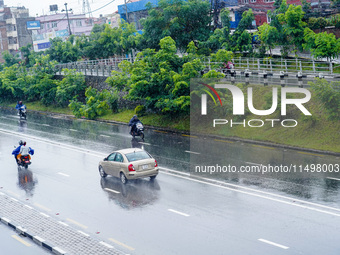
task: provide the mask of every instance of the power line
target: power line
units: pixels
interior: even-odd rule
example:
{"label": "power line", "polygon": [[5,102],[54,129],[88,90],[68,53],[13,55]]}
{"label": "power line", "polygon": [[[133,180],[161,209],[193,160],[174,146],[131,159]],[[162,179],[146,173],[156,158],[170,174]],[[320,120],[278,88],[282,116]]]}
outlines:
{"label": "power line", "polygon": [[116,0],[114,0],[101,7],[93,11],[86,13],[85,12],[85,16],[87,14],[93,13],[101,9],[102,9],[115,1]]}

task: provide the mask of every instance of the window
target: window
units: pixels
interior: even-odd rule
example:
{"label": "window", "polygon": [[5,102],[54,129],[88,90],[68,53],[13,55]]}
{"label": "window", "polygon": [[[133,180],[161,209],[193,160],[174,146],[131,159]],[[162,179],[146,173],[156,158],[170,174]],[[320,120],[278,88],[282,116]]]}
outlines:
{"label": "window", "polygon": [[267,23],[269,24],[271,22],[271,18],[270,15],[269,17],[267,13]]}
{"label": "window", "polygon": [[107,157],[108,162],[109,161],[114,161],[114,159],[116,155],[116,153],[113,153],[111,154]]}
{"label": "window", "polygon": [[58,23],[56,22],[52,22],[51,26],[52,24],[52,28],[56,28]]}
{"label": "window", "polygon": [[47,23],[46,26],[48,30],[50,27],[50,23]]}
{"label": "window", "polygon": [[136,161],[146,159],[148,159],[152,157],[147,153],[144,151],[136,151],[138,152],[134,152],[126,154],[125,155],[127,158],[129,162]]}
{"label": "window", "polygon": [[82,20],[76,20],[76,26],[81,27],[82,25]]}
{"label": "window", "polygon": [[256,3],[256,0],[250,0],[251,3]]}
{"label": "window", "polygon": [[123,156],[119,153],[117,153],[114,161],[119,162],[123,162],[124,161]]}
{"label": "window", "polygon": [[243,0],[244,4],[250,3],[249,2],[249,0]]}

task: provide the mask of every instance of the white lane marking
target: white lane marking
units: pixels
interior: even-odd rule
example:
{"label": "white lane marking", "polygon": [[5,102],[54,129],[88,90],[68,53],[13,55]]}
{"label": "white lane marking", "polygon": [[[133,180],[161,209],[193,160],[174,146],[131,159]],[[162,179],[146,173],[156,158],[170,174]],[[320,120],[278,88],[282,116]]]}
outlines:
{"label": "white lane marking", "polygon": [[[284,199],[290,200],[294,202],[298,202],[315,206],[331,210],[339,211],[340,213],[340,209],[323,205],[315,203],[297,199],[290,197],[280,195],[268,192],[258,190],[246,187],[240,185],[232,184],[207,178],[199,178],[205,181],[199,181],[201,182],[210,185],[222,188],[224,187],[220,185],[230,186],[234,188],[248,190],[257,193],[259,193],[267,195]],[[164,169],[167,171],[175,173],[175,174],[164,172],[163,173],[174,176],[180,177],[182,177],[177,175],[185,175],[185,174],[179,171],[174,170],[162,167],[160,167],[160,169]],[[197,181],[194,179],[190,178],[191,181]],[[188,177],[191,174],[187,174]]]}
{"label": "white lane marking", "polygon": [[74,132],[78,132],[78,130],[73,129],[69,129],[69,130]]}
{"label": "white lane marking", "polygon": [[100,135],[101,137],[110,138],[110,136],[106,135]]}
{"label": "white lane marking", "polygon": [[112,238],[109,238],[107,239],[115,243],[128,249],[132,251],[136,249],[127,245]]}
{"label": "white lane marking", "polygon": [[14,198],[11,197],[12,200],[16,202],[18,202],[18,200]]}
{"label": "white lane marking", "polygon": [[187,217],[189,217],[191,215],[184,213],[171,209],[168,209],[168,211],[181,215]]}
{"label": "white lane marking", "polygon": [[103,189],[113,193],[119,194],[120,192],[112,189],[106,188]]}
{"label": "white lane marking", "polygon": [[[286,201],[266,196],[248,192],[240,190],[234,189],[236,188],[231,188],[207,182],[189,178],[190,177],[179,176],[174,174],[168,173],[165,172],[164,174],[170,175],[184,179],[189,180],[196,182],[201,183],[220,188],[248,195],[261,198],[286,204],[302,208],[307,209],[318,212],[335,216],[340,217],[340,214],[327,211],[307,206],[301,205],[294,203],[294,200],[295,201],[299,201],[292,198],[288,198],[288,199],[293,200],[293,202]],[[330,207],[327,208],[338,211],[339,211],[339,209]],[[312,204],[314,203],[312,203],[300,200],[303,203],[307,203]],[[317,205],[319,204],[315,204],[314,205],[322,207],[326,207],[327,206]]]}
{"label": "white lane marking", "polygon": [[60,172],[58,172],[58,174],[66,177],[70,177],[70,175]]}
{"label": "white lane marking", "polygon": [[69,226],[69,225],[61,221],[58,221],[58,223],[65,226]]}
{"label": "white lane marking", "polygon": [[47,124],[42,124],[42,126],[50,127],[49,126],[51,125]]}
{"label": "white lane marking", "polygon": [[50,211],[52,210],[44,206],[37,203],[34,203],[35,206],[40,208],[46,211]]}
{"label": "white lane marking", "polygon": [[107,247],[113,249],[111,248],[115,248],[114,247],[102,241],[100,242],[99,243]]}
{"label": "white lane marking", "polygon": [[191,154],[197,154],[197,155],[201,154],[201,153],[190,151],[184,151]]}
{"label": "white lane marking", "polygon": [[284,249],[289,249],[289,247],[283,245],[273,242],[263,239],[259,239],[257,240],[274,246]]}
{"label": "white lane marking", "polygon": [[140,144],[147,145],[152,145],[150,143],[140,142],[138,143]]}
{"label": "white lane marking", "polygon": [[79,230],[78,231],[79,233],[87,237],[91,236]]}
{"label": "white lane marking", "polygon": [[0,192],[0,195],[6,195],[4,193]]}
{"label": "white lane marking", "polygon": [[50,216],[46,214],[41,212],[40,214],[43,216],[49,218],[47,217],[51,217]]}
{"label": "white lane marking", "polygon": [[[161,171],[165,174],[184,179],[195,182],[205,183],[204,184],[234,191],[247,194],[254,196],[259,196],[266,199],[273,200],[273,198],[262,196],[252,193],[236,190],[235,188],[248,190],[254,192],[269,195],[271,196],[289,200],[294,202],[289,203],[289,202],[276,199],[276,201],[295,206],[302,207],[299,205],[295,204],[295,202],[299,202],[305,204],[307,204],[323,208],[340,212],[340,209],[323,205],[310,202],[276,194],[257,190],[250,188],[244,187],[240,185],[232,184],[211,179],[207,178],[201,178],[208,181],[199,181],[195,179],[189,177],[191,173],[185,173],[167,168],[161,167],[159,168],[166,171]],[[21,138],[24,137],[34,139],[35,142],[39,141],[39,142],[51,145],[51,144],[62,148],[77,152],[81,152],[85,154],[100,158],[101,159],[107,155],[96,151],[86,150],[75,146],[59,143],[49,140],[17,132],[5,130],[0,128],[0,133],[7,134],[5,135],[11,134]],[[222,186],[220,185],[224,185],[234,187],[233,189]],[[318,209],[307,207],[307,209],[313,210],[317,211]],[[329,215],[329,212],[325,211],[319,210],[319,212],[323,212]],[[335,216],[340,216],[336,213]],[[180,176],[184,174],[186,176]],[[217,182],[219,184],[213,184]]]}
{"label": "white lane marking", "polygon": [[246,162],[244,163],[250,164],[257,165],[261,166],[261,164],[250,162]]}
{"label": "white lane marking", "polygon": [[340,179],[339,178],[327,177],[326,178],[328,179],[340,181]]}
{"label": "white lane marking", "polygon": [[84,229],[87,229],[88,227],[76,221],[69,218],[65,219],[69,222],[70,222]]}
{"label": "white lane marking", "polygon": [[26,207],[32,210],[34,208],[32,207],[27,205],[23,205]]}

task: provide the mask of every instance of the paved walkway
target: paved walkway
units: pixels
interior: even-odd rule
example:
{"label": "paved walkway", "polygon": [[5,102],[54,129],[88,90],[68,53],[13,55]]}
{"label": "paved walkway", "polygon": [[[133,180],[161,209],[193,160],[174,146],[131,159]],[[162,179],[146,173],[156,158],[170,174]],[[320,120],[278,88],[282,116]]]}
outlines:
{"label": "paved walkway", "polygon": [[0,220],[5,224],[16,230],[16,231],[25,235],[44,247],[56,254],[69,254],[90,255],[119,255],[124,254],[108,244],[95,239],[88,235],[71,227],[64,223],[53,218],[46,214],[39,212],[33,208],[20,202],[19,201],[0,192]]}

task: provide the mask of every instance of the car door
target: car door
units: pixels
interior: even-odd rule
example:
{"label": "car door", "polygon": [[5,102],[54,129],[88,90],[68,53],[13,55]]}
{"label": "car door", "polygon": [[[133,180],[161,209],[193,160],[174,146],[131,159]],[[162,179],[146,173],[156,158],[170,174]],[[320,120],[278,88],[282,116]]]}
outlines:
{"label": "car door", "polygon": [[105,172],[110,175],[114,175],[114,161],[116,154],[115,152],[111,154],[103,161],[102,165]]}
{"label": "car door", "polygon": [[115,172],[111,175],[118,177],[120,176],[120,170],[121,170],[124,159],[122,155],[122,154],[117,152],[115,156],[114,161],[113,172]]}

